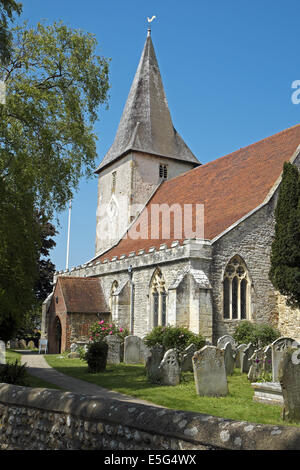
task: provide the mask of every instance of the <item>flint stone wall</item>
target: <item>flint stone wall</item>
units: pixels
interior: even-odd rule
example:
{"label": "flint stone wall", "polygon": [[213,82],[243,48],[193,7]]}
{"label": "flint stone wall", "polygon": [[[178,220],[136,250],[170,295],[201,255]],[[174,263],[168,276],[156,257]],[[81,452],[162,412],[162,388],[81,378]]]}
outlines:
{"label": "flint stone wall", "polygon": [[215,449],[248,450],[300,450],[300,428],[288,426],[274,426],[235,421],[197,413],[180,411],[133,403],[128,403],[110,399],[104,401],[100,398],[47,389],[34,389],[0,383],[0,449],[19,450],[93,449],[106,450],[200,450]]}

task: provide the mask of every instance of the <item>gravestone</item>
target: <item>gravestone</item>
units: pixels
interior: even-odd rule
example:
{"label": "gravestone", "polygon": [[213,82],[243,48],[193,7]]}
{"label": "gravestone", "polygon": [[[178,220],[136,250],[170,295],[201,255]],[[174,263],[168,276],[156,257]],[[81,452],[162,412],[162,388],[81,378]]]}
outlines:
{"label": "gravestone", "polygon": [[141,339],[140,346],[140,362],[146,364],[147,360],[147,359],[150,355],[151,354],[150,350],[151,349],[147,347],[143,339]]}
{"label": "gravestone", "polygon": [[35,345],[33,341],[29,341],[27,347],[30,349],[35,349]]}
{"label": "gravestone", "polygon": [[245,349],[244,350],[244,351],[241,363],[241,371],[242,373],[246,373],[248,374],[251,364],[251,360],[250,359],[253,354],[255,349],[252,343],[249,343]]}
{"label": "gravestone", "polygon": [[272,371],[272,349],[271,345],[269,345],[265,347],[264,351],[263,364],[263,368],[264,372],[269,373],[273,372]]}
{"label": "gravestone", "polygon": [[19,349],[23,349],[23,350],[27,348],[27,344],[25,340],[23,339],[22,339],[18,341],[19,347]]}
{"label": "gravestone", "polygon": [[246,350],[247,345],[245,344],[241,344],[237,347],[236,352],[235,363],[235,367],[241,369],[242,360],[244,353],[245,348]]}
{"label": "gravestone", "polygon": [[120,364],[121,360],[121,339],[116,335],[107,335],[104,339],[104,340],[108,345],[108,347],[107,364],[111,364],[116,365]]}
{"label": "gravestone", "polygon": [[221,348],[224,352],[224,358],[226,374],[228,377],[228,375],[232,375],[233,373],[235,361],[235,356],[232,348],[232,344],[229,342],[227,342],[224,347],[225,348]]}
{"label": "gravestone", "polygon": [[278,371],[280,363],[286,350],[291,347],[298,345],[298,344],[294,339],[287,337],[280,337],[272,343],[271,348],[272,346],[272,378],[273,382],[278,382],[279,380],[278,375]]}
{"label": "gravestone", "polygon": [[5,343],[4,341],[0,340],[0,364],[6,364],[6,350]]}
{"label": "gravestone", "polygon": [[248,379],[252,382],[256,381],[263,371],[264,351],[263,347],[258,349],[257,350],[256,349],[250,359],[251,363],[251,365],[248,374]]}
{"label": "gravestone", "polygon": [[228,389],[224,357],[224,351],[214,346],[204,346],[201,350],[196,352],[193,357],[193,365],[196,390],[197,394],[201,396],[226,396],[228,393]]}
{"label": "gravestone", "polygon": [[154,345],[150,350],[150,354],[147,358],[146,365],[146,371],[148,379],[153,383],[160,383],[161,379],[161,371],[159,368],[160,365],[164,355],[163,350],[163,346],[159,345]]}
{"label": "gravestone", "polygon": [[197,349],[195,345],[196,344],[191,343],[183,352],[182,360],[181,365],[181,369],[183,372],[192,371],[193,371],[193,364],[192,359]]}
{"label": "gravestone", "polygon": [[76,343],[72,343],[70,347],[70,349],[71,353],[76,352],[78,348],[78,345]]}
{"label": "gravestone", "polygon": [[297,348],[286,348],[283,352],[282,358],[278,370],[278,378],[281,386],[284,404],[282,416],[284,420],[296,422],[300,422],[300,350]]}
{"label": "gravestone", "polygon": [[141,343],[141,338],[137,336],[133,335],[128,335],[130,336],[125,337],[124,344],[124,363],[130,364],[130,363],[134,364],[140,362],[140,358],[141,354],[140,355]]}
{"label": "gravestone", "polygon": [[180,368],[179,363],[177,358],[177,354],[175,349],[169,349],[164,355],[163,359],[159,365],[161,385],[177,386],[180,382]]}
{"label": "gravestone", "polygon": [[225,349],[224,348],[226,344],[226,343],[230,342],[233,349],[236,349],[236,343],[234,339],[231,335],[227,334],[219,338],[217,342],[217,347],[221,349]]}
{"label": "gravestone", "polygon": [[19,345],[17,340],[10,340],[10,348],[13,349],[18,349]]}
{"label": "gravestone", "polygon": [[80,354],[78,352],[74,351],[69,353],[68,353],[67,357],[70,359],[80,358]]}

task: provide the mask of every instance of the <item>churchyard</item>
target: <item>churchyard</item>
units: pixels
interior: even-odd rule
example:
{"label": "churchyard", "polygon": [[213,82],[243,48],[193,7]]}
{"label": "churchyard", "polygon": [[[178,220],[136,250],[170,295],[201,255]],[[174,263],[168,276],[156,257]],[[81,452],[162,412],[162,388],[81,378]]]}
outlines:
{"label": "churchyard", "polygon": [[[290,347],[297,347],[298,343],[290,338],[279,338],[270,345],[258,348],[253,343],[238,345],[232,337],[227,335],[219,339],[217,346],[207,344],[199,350],[192,343],[181,352],[175,348],[166,350],[159,344],[148,348],[141,339],[135,336],[126,336],[122,349],[120,338],[114,335],[106,338],[108,345],[107,365],[105,371],[94,373],[89,372],[86,362],[79,358],[74,344],[72,352],[58,355],[49,354],[45,356],[49,365],[60,372],[124,394],[151,402],[158,405],[173,409],[209,414],[220,417],[259,423],[270,424],[293,425],[300,426],[300,421],[295,413],[289,414],[286,408],[294,407],[294,382],[296,375],[289,362],[285,363],[286,374],[280,369],[281,361]],[[278,379],[283,380],[282,390]]]}

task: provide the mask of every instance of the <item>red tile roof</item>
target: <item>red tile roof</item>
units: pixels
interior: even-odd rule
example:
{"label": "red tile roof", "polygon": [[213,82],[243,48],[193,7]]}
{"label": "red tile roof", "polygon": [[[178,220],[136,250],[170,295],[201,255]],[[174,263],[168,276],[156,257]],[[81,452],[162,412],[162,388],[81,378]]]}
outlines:
{"label": "red tile roof", "polygon": [[[185,204],[204,204],[204,238],[210,240],[220,234],[244,216],[263,203],[268,194],[281,174],[284,162],[290,160],[300,143],[300,124],[213,161],[196,168],[163,183],[158,189],[146,206],[149,214],[152,204],[180,204],[181,208]],[[148,238],[132,239],[131,234],[139,227],[146,227],[143,218],[144,210],[137,220],[129,230],[127,238],[123,238],[116,246],[97,259],[108,259],[142,249],[148,250],[152,246],[159,248],[160,244],[165,243],[169,246],[176,239],[171,232],[170,238],[162,238],[160,225],[160,235],[158,239],[151,238],[151,226],[149,222],[148,233]],[[179,240],[180,242],[189,237],[184,237]]]}
{"label": "red tile roof", "polygon": [[106,303],[99,279],[95,278],[69,277],[60,276],[62,277],[58,277],[58,283],[60,286],[65,303],[67,312],[72,313],[102,313],[107,312],[110,310]]}

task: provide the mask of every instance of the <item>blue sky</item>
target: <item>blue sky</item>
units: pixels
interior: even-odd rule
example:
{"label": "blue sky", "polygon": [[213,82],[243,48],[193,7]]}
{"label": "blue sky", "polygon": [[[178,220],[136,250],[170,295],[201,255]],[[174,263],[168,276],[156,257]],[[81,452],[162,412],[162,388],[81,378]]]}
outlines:
{"label": "blue sky", "polygon": [[[300,119],[300,106],[292,103],[292,81],[300,79],[299,26],[300,2],[295,0],[226,0],[205,1],[195,0],[176,1],[172,0],[112,0],[104,2],[100,0],[23,0],[22,20],[28,19],[31,26],[43,19],[48,23],[61,20],[70,27],[78,28],[95,34],[98,42],[98,54],[111,58],[109,110],[101,109],[95,130],[99,138],[97,146],[98,154],[97,167],[113,140],[146,37],[148,16],[156,15],[157,19],[152,24],[152,36],[174,125],[199,160],[205,163],[299,123]],[[81,181],[80,189],[74,198],[71,221],[70,257],[69,267],[82,264],[94,256],[96,224],[97,182],[96,178]],[[68,211],[59,214],[60,225],[55,247],[51,257],[58,271],[65,268],[66,254]]]}

